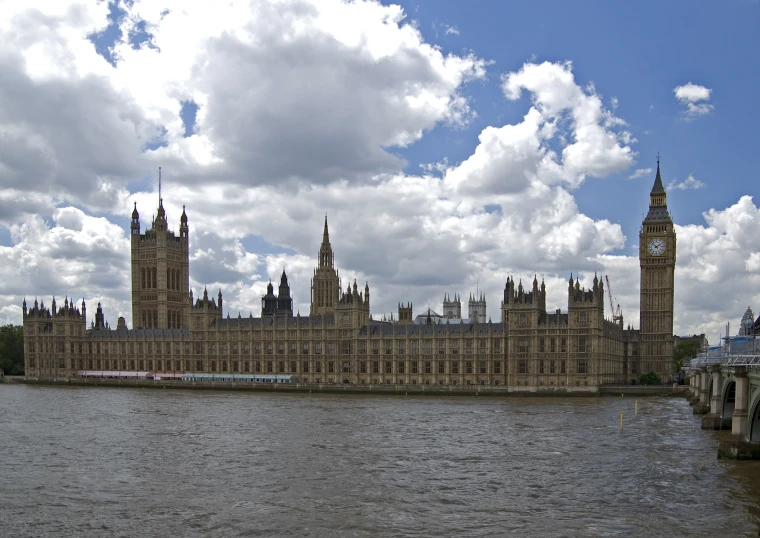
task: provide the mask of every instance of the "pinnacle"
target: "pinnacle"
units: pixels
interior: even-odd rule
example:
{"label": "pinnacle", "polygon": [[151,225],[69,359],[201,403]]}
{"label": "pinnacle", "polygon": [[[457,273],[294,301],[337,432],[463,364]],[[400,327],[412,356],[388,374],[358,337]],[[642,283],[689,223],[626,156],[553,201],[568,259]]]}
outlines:
{"label": "pinnacle", "polygon": [[657,168],[656,177],[650,195],[659,194],[665,194],[665,190],[662,182],[660,170],[660,159],[658,153],[657,164]]}

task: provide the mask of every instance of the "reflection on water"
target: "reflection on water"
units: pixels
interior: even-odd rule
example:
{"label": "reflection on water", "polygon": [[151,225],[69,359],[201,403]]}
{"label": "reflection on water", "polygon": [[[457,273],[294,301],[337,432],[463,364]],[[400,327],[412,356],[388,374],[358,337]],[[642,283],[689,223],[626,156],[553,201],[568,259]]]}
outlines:
{"label": "reflection on water", "polygon": [[[4,536],[481,536],[630,535],[653,536],[714,535],[757,536],[760,465],[755,462],[729,462],[716,460],[718,436],[699,430],[699,422],[683,399],[652,398],[639,400],[639,415],[634,417],[634,399],[598,398],[455,398],[307,395],[37,387],[0,385],[0,449],[4,465],[0,479],[0,533]],[[625,411],[625,430],[619,430],[619,411]]]}

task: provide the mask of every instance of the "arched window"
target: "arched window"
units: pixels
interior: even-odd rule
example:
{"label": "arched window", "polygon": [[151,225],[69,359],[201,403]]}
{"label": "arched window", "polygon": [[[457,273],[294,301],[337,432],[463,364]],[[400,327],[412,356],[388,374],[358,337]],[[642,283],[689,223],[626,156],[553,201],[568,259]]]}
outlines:
{"label": "arched window", "polygon": [[141,268],[141,282],[142,286],[141,286],[143,289],[146,288],[146,280],[145,269],[143,268]]}
{"label": "arched window", "polygon": [[[157,310],[154,309],[153,312],[153,327],[156,328],[158,327],[158,321]],[[155,269],[154,270],[155,272]]]}
{"label": "arched window", "polygon": [[[146,312],[144,309],[142,312],[142,327],[146,327],[147,320],[146,319]],[[144,275],[144,270],[143,272],[143,277]]]}
{"label": "arched window", "polygon": [[157,272],[156,267],[153,267],[152,270],[152,287],[155,288],[157,287]]}

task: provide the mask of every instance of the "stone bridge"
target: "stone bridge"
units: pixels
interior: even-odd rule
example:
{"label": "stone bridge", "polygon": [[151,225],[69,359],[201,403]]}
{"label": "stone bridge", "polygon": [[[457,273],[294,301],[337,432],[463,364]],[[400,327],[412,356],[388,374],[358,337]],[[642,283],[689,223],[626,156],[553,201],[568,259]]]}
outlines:
{"label": "stone bridge", "polygon": [[686,371],[689,378],[689,400],[693,407],[695,414],[703,414],[702,429],[721,430],[732,430],[732,440],[720,442],[719,457],[743,459],[760,459],[760,356],[748,355],[726,357],[711,360],[708,364],[692,361],[692,366]]}

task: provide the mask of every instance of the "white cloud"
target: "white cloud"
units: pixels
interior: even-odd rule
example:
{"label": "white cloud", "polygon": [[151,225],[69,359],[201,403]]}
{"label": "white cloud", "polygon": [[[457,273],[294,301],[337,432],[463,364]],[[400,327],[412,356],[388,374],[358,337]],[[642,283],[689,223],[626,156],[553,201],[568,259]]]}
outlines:
{"label": "white cloud", "polygon": [[[73,207],[67,207],[54,210],[51,225],[38,216],[29,216],[22,223],[11,226],[10,231],[13,244],[8,247],[0,246],[0,301],[8,306],[20,306],[25,295],[32,302],[37,295],[48,302],[53,295],[57,295],[62,306],[64,296],[81,298],[85,294],[88,300],[101,301],[110,306],[121,305],[117,311],[122,315],[127,311],[124,307],[129,299],[129,243],[125,231],[105,218],[92,217]],[[8,322],[17,323],[21,320],[8,318]]]}
{"label": "white cloud", "polygon": [[684,85],[678,86],[673,90],[677,99],[683,102],[696,102],[709,100],[711,92],[711,89],[710,89],[690,82]]}
{"label": "white cloud", "polygon": [[634,173],[629,176],[628,179],[636,179],[642,177],[648,177],[652,175],[653,173],[653,169],[651,168],[646,168],[642,169],[636,169]]}
{"label": "white cloud", "polygon": [[445,35],[460,35],[460,31],[454,26],[445,25]]}
{"label": "white cloud", "polygon": [[685,113],[689,116],[694,117],[706,114],[710,112],[714,109],[713,105],[707,102],[710,99],[712,90],[700,85],[689,83],[674,88],[675,95],[678,100],[687,107]]}
{"label": "white cloud", "polygon": [[687,178],[680,183],[676,181],[671,182],[666,186],[667,190],[683,190],[698,189],[706,187],[706,184],[694,178],[691,173]]}
{"label": "white cloud", "polygon": [[[638,260],[614,254],[627,245],[620,225],[582,214],[572,192],[590,177],[602,178],[629,169],[636,155],[633,136],[592,85],[577,81],[570,63],[529,63],[501,78],[503,95],[525,111],[515,123],[485,126],[465,160],[423,166],[420,175],[405,173],[395,149],[412,144],[432,130],[467,124],[475,113],[464,89],[469,81],[485,79],[487,63],[475,55],[446,54],[425,40],[399,7],[365,1],[346,3],[335,0],[232,3],[171,1],[160,4],[138,0],[129,6],[121,27],[124,35],[145,20],[157,48],[134,49],[125,41],[114,45],[115,67],[96,54],[87,36],[107,27],[107,5],[69,2],[0,4],[0,37],[3,41],[0,129],[6,143],[0,150],[0,222],[11,231],[13,245],[0,248],[0,320],[19,323],[21,298],[70,293],[102,302],[112,325],[120,314],[130,319],[128,236],[124,228],[136,200],[144,228],[156,206],[154,167],[164,165],[164,205],[175,230],[184,203],[190,220],[191,284],[196,295],[206,286],[214,296],[221,286],[230,315],[258,313],[265,285],[287,269],[298,310],[308,313],[309,281],[321,237],[323,215],[328,212],[332,241],[343,283],[369,281],[374,315],[393,312],[398,301],[412,301],[417,312],[429,305],[438,308],[444,292],[466,294],[477,286],[488,295],[489,315],[499,320],[498,306],[507,274],[531,282],[535,271],[546,278],[550,309],[566,307],[566,278],[571,270],[588,286],[595,271],[608,272],[627,318],[637,324]],[[706,227],[679,230],[679,244],[692,245],[680,256],[677,275],[703,267],[723,292],[725,304],[749,294],[727,284],[733,268],[750,271],[760,263],[744,227],[732,228],[731,219],[752,218],[754,205],[743,200],[736,207],[710,213]],[[677,327],[689,332],[719,322],[697,316],[711,304],[701,303],[679,313]],[[738,244],[727,258],[689,256],[688,249],[710,241]],[[193,137],[185,138],[179,110],[186,99],[199,105]],[[160,137],[166,147],[146,148]],[[691,286],[679,276],[677,290]],[[760,289],[750,278],[748,290]]]}
{"label": "white cloud", "polygon": [[[728,321],[740,320],[747,304],[757,305],[760,300],[760,274],[754,268],[760,254],[760,239],[754,231],[760,226],[760,210],[754,204],[750,196],[743,196],[737,203],[723,210],[711,209],[703,214],[707,225],[701,226],[693,225],[677,227],[678,257],[676,272],[676,304],[681,306],[676,315],[677,326],[692,332],[703,332],[715,337]],[[717,337],[709,338],[716,343]]]}

